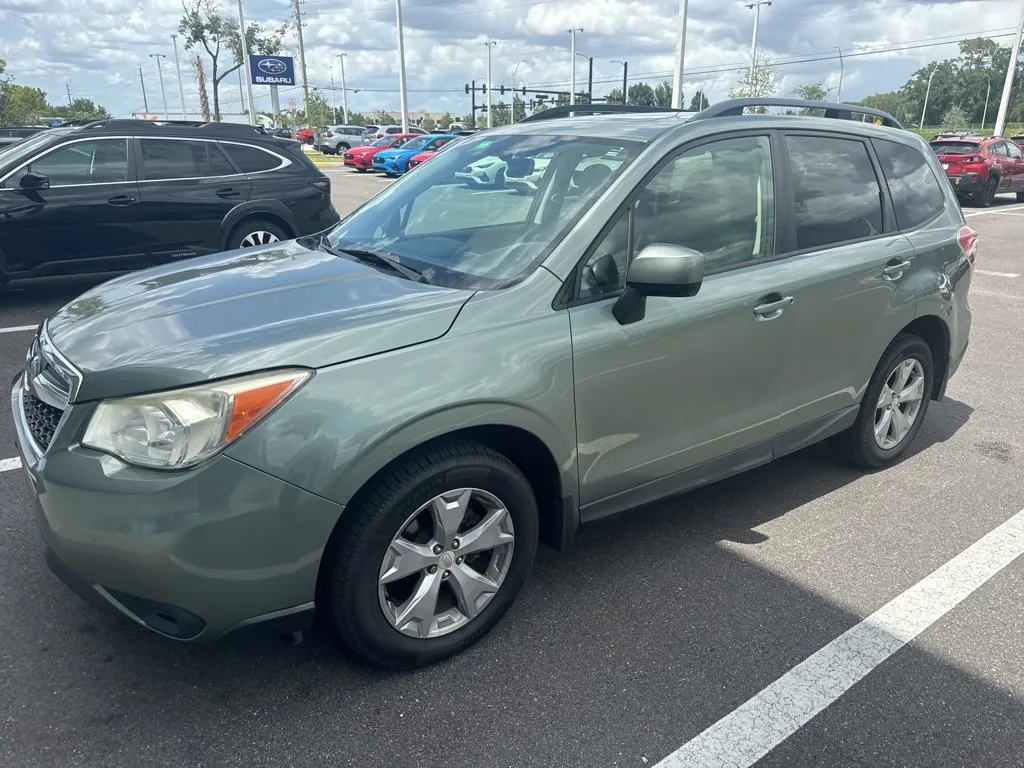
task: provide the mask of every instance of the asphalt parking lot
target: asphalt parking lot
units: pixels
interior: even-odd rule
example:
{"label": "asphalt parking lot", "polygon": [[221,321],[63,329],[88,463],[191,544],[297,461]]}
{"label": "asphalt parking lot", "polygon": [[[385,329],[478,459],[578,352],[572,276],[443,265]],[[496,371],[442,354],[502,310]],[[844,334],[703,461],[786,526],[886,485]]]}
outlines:
{"label": "asphalt parking lot", "polygon": [[[385,674],[353,664],[328,637],[313,636],[293,647],[272,638],[193,647],[176,644],[87,606],[47,571],[15,452],[10,414],[0,408],[0,766],[205,766],[603,766],[748,766],[796,767],[845,766],[1021,766],[1024,745],[1024,558],[1015,557],[1024,546],[1024,385],[1024,207],[1005,197],[996,208],[967,212],[982,241],[970,298],[974,316],[970,350],[943,403],[933,403],[910,457],[877,474],[848,469],[820,446],[708,488],[585,528],[567,554],[541,550],[535,572],[509,614],[487,638],[457,658],[417,673]],[[96,280],[44,280],[0,292],[0,377],[9,382],[22,363],[31,327]],[[375,177],[331,169],[336,206],[349,210],[383,187]]]}

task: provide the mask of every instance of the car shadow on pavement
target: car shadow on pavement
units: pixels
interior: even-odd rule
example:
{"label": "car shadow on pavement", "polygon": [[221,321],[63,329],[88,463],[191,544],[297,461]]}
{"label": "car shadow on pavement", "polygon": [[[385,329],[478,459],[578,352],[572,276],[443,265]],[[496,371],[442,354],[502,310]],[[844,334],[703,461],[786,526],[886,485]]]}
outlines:
{"label": "car shadow on pavement", "polygon": [[[2,520],[13,532],[0,540],[0,560],[34,576],[0,583],[0,610],[20,618],[0,631],[0,721],[7,724],[9,739],[0,739],[0,765],[205,766],[417,766],[445,762],[454,766],[605,766],[653,764],[859,621],[861,616],[746,555],[767,541],[756,529],[790,515],[812,516],[820,538],[777,542],[806,554],[800,577],[823,584],[864,535],[888,536],[886,525],[909,525],[922,510],[893,521],[901,510],[876,508],[868,521],[827,499],[862,477],[878,486],[889,481],[844,466],[824,447],[814,447],[733,479],[588,527],[567,554],[541,550],[535,572],[512,609],[491,635],[458,657],[421,671],[384,674],[349,661],[330,639],[316,635],[294,647],[275,640],[230,640],[206,647],[175,644],[88,607],[44,571],[32,522]],[[831,735],[804,743],[819,721],[779,748],[792,750],[786,766],[885,764],[916,765],[1002,765],[991,756],[1022,754],[1021,731],[1005,725],[1024,722],[1022,701],[927,653],[907,647],[820,717],[830,721]],[[927,540],[936,561],[910,568],[897,552],[881,547],[872,568],[896,572],[893,585],[860,573],[850,589],[879,589],[867,602],[878,607],[963,548],[958,542]],[[949,400],[933,407],[907,464],[950,439],[970,420],[971,407]],[[965,546],[993,527],[978,520],[979,533],[968,531]]]}

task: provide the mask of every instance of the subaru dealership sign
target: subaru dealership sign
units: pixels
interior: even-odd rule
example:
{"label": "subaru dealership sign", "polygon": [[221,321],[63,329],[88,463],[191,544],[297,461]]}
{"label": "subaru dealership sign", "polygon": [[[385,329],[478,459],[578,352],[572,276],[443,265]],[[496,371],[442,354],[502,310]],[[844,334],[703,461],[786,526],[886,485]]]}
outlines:
{"label": "subaru dealership sign", "polygon": [[295,85],[294,61],[292,57],[282,56],[250,55],[249,60],[251,82],[255,85]]}

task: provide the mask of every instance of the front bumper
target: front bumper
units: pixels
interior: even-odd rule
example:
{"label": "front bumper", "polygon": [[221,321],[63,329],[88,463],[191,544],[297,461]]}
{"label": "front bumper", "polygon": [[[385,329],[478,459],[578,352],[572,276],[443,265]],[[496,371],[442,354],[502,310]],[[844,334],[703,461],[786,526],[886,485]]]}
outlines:
{"label": "front bumper", "polygon": [[32,440],[22,406],[26,380],[19,374],[12,387],[11,402],[23,466],[34,500],[36,521],[44,542],[47,563],[62,581],[94,605],[109,608],[158,633],[181,641],[210,641],[244,628],[283,631],[307,628],[311,623],[320,558],[343,508],[221,454],[196,469],[179,472],[155,472],[129,467],[115,458],[79,446],[76,438],[93,408],[89,405],[70,406],[50,445],[41,448]]}

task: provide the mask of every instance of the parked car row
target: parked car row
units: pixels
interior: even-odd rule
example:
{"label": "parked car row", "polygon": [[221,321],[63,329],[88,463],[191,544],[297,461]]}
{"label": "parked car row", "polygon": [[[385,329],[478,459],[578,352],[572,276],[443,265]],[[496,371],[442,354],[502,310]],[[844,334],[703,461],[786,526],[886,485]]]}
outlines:
{"label": "parked car row", "polygon": [[359,172],[365,172],[370,170],[383,172],[387,177],[397,177],[420,165],[448,144],[463,137],[458,134],[448,133],[434,134],[398,133],[383,136],[371,145],[351,148],[343,153],[343,163]]}

